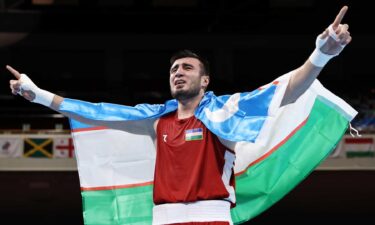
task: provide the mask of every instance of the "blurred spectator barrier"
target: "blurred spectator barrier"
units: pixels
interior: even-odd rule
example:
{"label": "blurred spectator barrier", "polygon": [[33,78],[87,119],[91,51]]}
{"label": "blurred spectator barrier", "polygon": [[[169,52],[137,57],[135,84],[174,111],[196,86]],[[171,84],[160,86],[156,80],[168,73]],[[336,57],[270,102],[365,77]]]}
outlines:
{"label": "blurred spectator barrier", "polygon": [[[60,133],[38,133],[0,134],[0,170],[32,171],[40,170],[49,171],[66,171],[77,170],[75,155],[74,150],[74,145],[70,133],[65,131]],[[317,169],[320,170],[375,170],[375,134],[364,134],[360,137],[353,137],[350,135],[345,135],[332,152],[322,163]]]}

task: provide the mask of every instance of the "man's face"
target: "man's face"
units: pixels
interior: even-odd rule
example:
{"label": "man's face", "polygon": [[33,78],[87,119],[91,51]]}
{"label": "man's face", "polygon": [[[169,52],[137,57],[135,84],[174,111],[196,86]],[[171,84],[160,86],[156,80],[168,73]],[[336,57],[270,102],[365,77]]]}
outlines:
{"label": "man's face", "polygon": [[204,87],[208,86],[209,79],[208,81],[208,76],[202,76],[201,72],[201,68],[200,61],[195,58],[186,57],[188,58],[182,58],[175,61],[171,67],[170,72],[170,86],[172,97],[178,100],[185,100],[197,96],[200,92],[204,93]]}

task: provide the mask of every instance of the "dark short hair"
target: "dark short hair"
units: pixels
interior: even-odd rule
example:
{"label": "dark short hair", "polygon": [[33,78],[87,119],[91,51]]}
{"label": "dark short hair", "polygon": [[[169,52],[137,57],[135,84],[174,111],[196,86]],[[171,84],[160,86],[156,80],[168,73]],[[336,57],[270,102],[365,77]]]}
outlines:
{"label": "dark short hair", "polygon": [[188,57],[190,58],[194,58],[198,59],[201,63],[201,73],[206,75],[209,76],[210,76],[210,68],[208,60],[190,50],[183,50],[176,52],[170,59],[170,63],[172,66],[174,62],[179,59]]}

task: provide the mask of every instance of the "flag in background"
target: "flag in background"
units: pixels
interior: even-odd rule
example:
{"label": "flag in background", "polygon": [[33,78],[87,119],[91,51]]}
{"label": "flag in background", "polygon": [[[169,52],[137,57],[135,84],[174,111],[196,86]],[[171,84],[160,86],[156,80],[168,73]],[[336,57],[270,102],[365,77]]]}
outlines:
{"label": "flag in background", "polygon": [[56,158],[75,158],[74,148],[73,141],[71,137],[60,137],[58,138],[54,138],[53,141],[53,157]]}
{"label": "flag in background", "polygon": [[53,139],[49,138],[25,138],[24,141],[24,157],[46,158],[52,158],[52,153]]}
{"label": "flag in background", "polygon": [[[220,96],[206,95],[196,111],[195,116],[199,119],[214,133],[221,139],[237,142],[235,149],[236,153],[235,169],[237,206],[231,210],[233,222],[237,224],[250,220],[270,207],[282,198],[308,175],[330,154],[342,137],[348,126],[348,122],[352,120],[357,112],[341,99],[327,90],[317,81],[294,103],[283,107],[279,106],[289,79],[290,73],[270,85],[251,93],[238,93],[231,96]],[[77,158],[83,202],[85,225],[146,224],[152,224],[152,186],[155,161],[155,147],[150,137],[146,135],[139,135],[121,130],[90,126],[70,119]],[[168,108],[168,102],[163,106],[138,105],[134,108],[103,103],[94,104],[65,98],[59,109],[92,119],[114,121],[145,118],[158,117],[177,108]]]}
{"label": "flag in background", "polygon": [[344,138],[344,148],[347,158],[360,157],[374,157],[375,155],[375,148],[374,141],[372,137],[353,138],[347,137],[349,138]]}
{"label": "flag in background", "polygon": [[4,136],[6,137],[0,137],[0,158],[8,158],[22,157],[23,153],[23,144],[22,146],[23,141],[22,138],[16,137],[18,138],[12,137],[8,137]]}

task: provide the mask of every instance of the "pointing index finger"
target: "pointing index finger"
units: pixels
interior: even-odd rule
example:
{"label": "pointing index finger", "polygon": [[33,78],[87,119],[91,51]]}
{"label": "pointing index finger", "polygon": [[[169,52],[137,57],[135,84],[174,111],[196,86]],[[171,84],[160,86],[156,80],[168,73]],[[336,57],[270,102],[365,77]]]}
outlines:
{"label": "pointing index finger", "polygon": [[340,11],[336,17],[332,25],[333,25],[333,28],[336,29],[340,24],[342,20],[348,9],[348,8],[349,7],[345,6],[343,7],[342,7]]}
{"label": "pointing index finger", "polygon": [[7,69],[18,79],[20,79],[21,75],[18,71],[11,67],[12,66],[7,65],[6,68]]}

